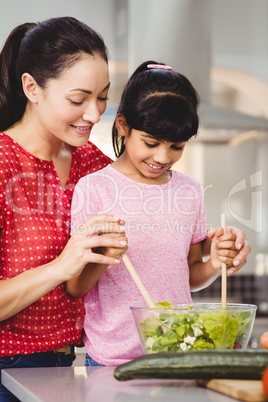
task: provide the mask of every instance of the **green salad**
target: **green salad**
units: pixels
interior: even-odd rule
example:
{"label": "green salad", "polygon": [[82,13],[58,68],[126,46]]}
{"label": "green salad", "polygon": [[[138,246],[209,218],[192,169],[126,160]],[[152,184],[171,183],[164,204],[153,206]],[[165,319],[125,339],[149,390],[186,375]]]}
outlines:
{"label": "green salad", "polygon": [[154,353],[170,351],[181,351],[209,349],[236,349],[242,347],[242,343],[251,321],[251,316],[250,312],[217,312],[211,309],[207,312],[196,313],[193,306],[188,306],[186,313],[169,312],[168,309],[173,308],[172,304],[167,301],[162,303],[156,303],[156,307],[163,309],[163,313],[157,314],[147,318],[140,324],[141,329],[140,334],[145,349],[149,354]]}

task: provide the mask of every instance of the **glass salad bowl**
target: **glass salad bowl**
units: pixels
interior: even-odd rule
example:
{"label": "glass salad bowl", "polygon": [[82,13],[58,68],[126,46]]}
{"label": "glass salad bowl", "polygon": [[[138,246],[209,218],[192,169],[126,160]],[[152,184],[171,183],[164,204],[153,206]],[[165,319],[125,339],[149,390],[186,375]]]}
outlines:
{"label": "glass salad bowl", "polygon": [[221,304],[213,303],[202,303],[187,305],[180,305],[174,306],[166,301],[162,303],[156,303],[156,308],[130,306],[136,329],[145,353],[151,354],[161,352],[182,352],[190,350],[221,349],[245,349],[249,340],[255,320],[257,306],[248,304],[227,304],[226,308],[222,308]]}

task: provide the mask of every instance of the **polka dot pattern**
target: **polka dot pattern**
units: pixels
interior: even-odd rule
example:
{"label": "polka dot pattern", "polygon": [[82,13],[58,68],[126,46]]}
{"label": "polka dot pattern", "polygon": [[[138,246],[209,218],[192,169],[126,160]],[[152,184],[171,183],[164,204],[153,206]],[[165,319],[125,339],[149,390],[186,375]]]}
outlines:
{"label": "polka dot pattern", "polygon": [[[6,280],[30,269],[37,269],[41,265],[53,260],[59,255],[69,239],[70,227],[70,208],[74,187],[80,178],[88,174],[101,169],[112,161],[93,144],[89,143],[81,147],[72,149],[73,162],[69,178],[63,190],[52,162],[41,160],[30,154],[4,133],[0,133],[0,280]],[[41,351],[52,350],[70,343],[81,345],[81,337],[84,313],[83,298],[75,299],[69,297],[64,290],[63,285],[59,285],[43,297],[19,313],[7,320],[0,322],[0,356],[32,353]]]}

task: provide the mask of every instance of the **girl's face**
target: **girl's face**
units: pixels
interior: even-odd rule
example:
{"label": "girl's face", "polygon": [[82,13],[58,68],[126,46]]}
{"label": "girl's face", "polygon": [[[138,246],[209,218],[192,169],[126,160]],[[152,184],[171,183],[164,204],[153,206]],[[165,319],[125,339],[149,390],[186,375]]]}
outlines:
{"label": "girl's face", "polygon": [[132,129],[131,132],[125,135],[125,151],[123,155],[124,161],[128,166],[129,171],[132,171],[133,178],[140,178],[140,180],[149,184],[163,184],[169,181],[170,177],[168,170],[181,158],[186,142],[175,143],[164,141],[160,141],[146,133],[138,130]]}
{"label": "girl's face", "polygon": [[100,119],[106,108],[108,92],[110,86],[109,79],[108,66],[105,60],[98,55],[86,55],[71,67],[67,69],[56,79],[49,80],[45,89],[38,87],[38,95],[36,105],[37,121],[41,135],[50,137],[67,143],[73,146],[80,146],[84,144],[88,141],[92,128]]}

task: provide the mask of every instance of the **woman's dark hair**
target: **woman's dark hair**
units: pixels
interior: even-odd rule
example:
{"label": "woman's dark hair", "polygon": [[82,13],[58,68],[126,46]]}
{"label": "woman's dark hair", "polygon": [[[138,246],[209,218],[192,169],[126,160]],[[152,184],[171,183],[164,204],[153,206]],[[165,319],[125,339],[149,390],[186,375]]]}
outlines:
{"label": "woman's dark hair", "polygon": [[48,79],[54,79],[58,77],[62,71],[71,66],[85,54],[93,55],[98,54],[108,63],[107,49],[101,36],[95,31],[83,23],[72,17],[60,17],[58,18],[52,18],[39,23],[25,23],[15,28],[10,34],[0,54],[0,130],[3,131],[8,128],[21,119],[25,111],[27,99],[23,91],[21,80],[22,74],[26,72],[32,75],[40,87],[45,88]]}
{"label": "woman's dark hair", "polygon": [[[157,139],[176,143],[187,141],[193,136],[197,134],[199,124],[199,120],[197,110],[199,103],[199,97],[196,91],[187,78],[183,75],[174,71],[160,68],[147,68],[149,64],[164,65],[153,61],[146,61],[139,66],[129,79],[123,92],[117,111],[117,113],[121,113],[125,118],[129,128],[139,130],[151,135]],[[116,158],[123,154],[125,148],[124,141],[124,137],[120,137],[114,121],[112,132],[113,145]]]}

